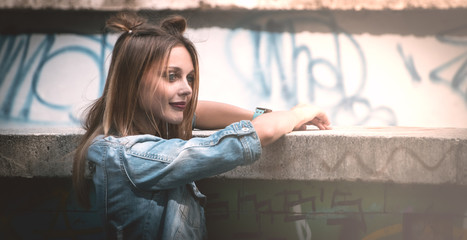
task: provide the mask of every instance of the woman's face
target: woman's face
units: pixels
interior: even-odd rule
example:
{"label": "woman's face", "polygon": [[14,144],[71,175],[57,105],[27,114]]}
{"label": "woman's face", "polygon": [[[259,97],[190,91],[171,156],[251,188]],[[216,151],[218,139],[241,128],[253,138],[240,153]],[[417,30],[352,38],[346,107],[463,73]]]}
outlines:
{"label": "woman's face", "polygon": [[[163,73],[161,79],[159,80],[159,74],[153,74],[145,79],[142,83],[141,97],[143,109],[154,114],[156,118],[158,118],[172,124],[179,124],[182,122],[185,109],[190,102],[192,97],[192,88],[195,75],[191,57],[185,46],[177,45],[171,51],[168,60],[168,65],[162,69]],[[153,85],[156,85],[155,95],[153,89]],[[160,81],[156,84],[152,83],[154,81]]]}

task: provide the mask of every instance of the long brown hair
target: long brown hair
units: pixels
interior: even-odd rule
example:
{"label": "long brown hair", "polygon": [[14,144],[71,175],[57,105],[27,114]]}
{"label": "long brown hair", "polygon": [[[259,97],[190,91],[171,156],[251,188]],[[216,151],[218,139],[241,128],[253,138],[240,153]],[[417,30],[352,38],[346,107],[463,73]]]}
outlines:
{"label": "long brown hair", "polygon": [[[121,13],[107,20],[107,29],[122,32],[114,45],[110,66],[103,93],[88,109],[83,126],[86,131],[76,151],[73,162],[73,183],[79,202],[85,207],[90,207],[88,180],[86,182],[87,150],[95,137],[99,135],[106,135],[125,136],[139,134],[152,134],[164,138],[180,138],[186,140],[192,138],[192,120],[196,107],[198,97],[199,75],[198,57],[194,44],[183,35],[187,26],[185,18],[178,16],[172,16],[162,20],[160,26],[147,23],[146,19],[131,13]],[[192,98],[184,112],[184,119],[180,124],[176,125],[168,123],[156,118],[153,113],[142,110],[139,95],[141,88],[141,81],[149,74],[158,74],[162,75],[171,50],[177,45],[182,45],[187,49],[191,57],[195,74],[192,86]],[[142,112],[145,114],[150,127],[143,128],[136,124],[135,115]],[[156,81],[154,88],[158,86]]]}

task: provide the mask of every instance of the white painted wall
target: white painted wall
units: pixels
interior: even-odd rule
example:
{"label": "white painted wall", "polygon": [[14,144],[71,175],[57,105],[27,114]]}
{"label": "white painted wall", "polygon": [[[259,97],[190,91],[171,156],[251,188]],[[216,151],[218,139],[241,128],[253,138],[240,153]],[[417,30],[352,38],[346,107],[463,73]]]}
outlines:
{"label": "white painted wall", "polygon": [[[272,33],[241,29],[211,28],[190,29],[187,34],[195,43],[199,50],[201,69],[201,84],[200,99],[221,101],[253,110],[258,105],[278,110],[289,108],[300,102],[314,103],[325,109],[331,117],[334,125],[358,125],[385,126],[389,125],[431,127],[467,127],[467,37],[457,37],[437,35],[419,37],[408,35],[382,34],[384,35],[333,33],[316,33],[311,31]],[[104,82],[111,49],[117,35],[36,34],[0,35],[0,127],[17,126],[37,126],[78,125],[79,114],[83,107],[99,95]]]}
{"label": "white painted wall", "polygon": [[[287,33],[275,34],[262,32],[257,34],[260,40],[259,45],[253,45],[252,31],[242,30],[232,31],[228,29],[202,29],[191,33],[200,41],[197,45],[201,56],[202,81],[200,98],[227,102],[252,109],[256,106],[265,106],[274,109],[287,109],[300,102],[314,103],[322,107],[330,114],[335,125],[390,125],[432,127],[467,127],[467,38],[444,39],[433,36],[423,37],[388,35],[377,36],[365,34],[356,35],[336,34],[324,34],[305,32],[294,34]],[[294,53],[298,48],[303,50],[299,55],[294,57]],[[254,56],[259,47],[259,58]]]}

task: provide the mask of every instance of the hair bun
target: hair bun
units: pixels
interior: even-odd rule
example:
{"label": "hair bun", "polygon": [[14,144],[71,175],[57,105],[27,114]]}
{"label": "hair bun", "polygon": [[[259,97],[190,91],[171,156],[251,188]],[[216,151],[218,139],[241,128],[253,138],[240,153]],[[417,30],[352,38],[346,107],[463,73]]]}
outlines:
{"label": "hair bun", "polygon": [[120,31],[129,32],[133,31],[137,28],[145,23],[146,23],[146,19],[139,16],[135,13],[118,13],[118,14],[109,18],[106,23],[106,27],[109,29],[116,31]]}
{"label": "hair bun", "polygon": [[185,18],[181,16],[176,15],[174,16],[169,17],[162,21],[161,26],[162,30],[163,29],[170,34],[175,35],[183,34],[187,26],[187,23]]}

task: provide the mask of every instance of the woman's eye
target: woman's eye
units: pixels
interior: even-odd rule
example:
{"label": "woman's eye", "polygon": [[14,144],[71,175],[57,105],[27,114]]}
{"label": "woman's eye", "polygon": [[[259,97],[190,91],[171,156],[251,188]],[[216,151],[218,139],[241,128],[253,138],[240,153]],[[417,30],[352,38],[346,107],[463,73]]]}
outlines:
{"label": "woman's eye", "polygon": [[168,73],[167,78],[169,81],[175,81],[177,79],[177,75],[174,73]]}
{"label": "woman's eye", "polygon": [[193,83],[195,79],[193,75],[189,75],[187,76],[187,80],[189,83]]}

